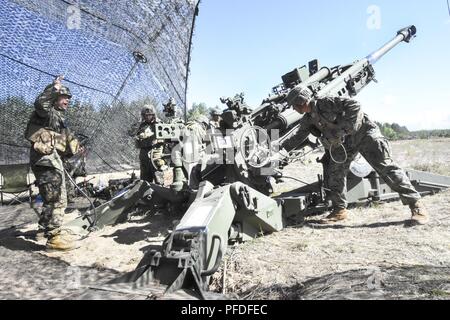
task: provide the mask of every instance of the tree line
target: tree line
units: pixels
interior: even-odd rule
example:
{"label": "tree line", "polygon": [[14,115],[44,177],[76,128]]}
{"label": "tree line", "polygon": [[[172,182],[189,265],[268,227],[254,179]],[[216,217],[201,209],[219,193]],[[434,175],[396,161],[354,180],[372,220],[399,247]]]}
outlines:
{"label": "tree line", "polygon": [[[105,113],[118,116],[108,117],[107,125],[97,128],[99,135],[111,133],[111,131],[116,131],[125,132],[124,128],[132,123],[140,120],[140,110],[146,104],[159,105],[153,98],[149,97],[138,101],[128,102],[121,101],[110,106],[106,103],[101,103],[94,107],[92,104],[75,100],[71,104],[66,115],[69,121],[68,125],[75,132],[79,132],[88,135],[93,132],[85,132],[96,128],[104,120]],[[23,97],[11,97],[0,101],[0,123],[2,127],[0,139],[0,143],[23,146],[29,145],[24,138],[24,131],[30,115],[34,109],[33,104],[28,102]],[[450,138],[450,129],[434,130],[409,131],[406,126],[402,126],[396,123],[386,123],[376,122],[384,136],[391,140],[418,139],[427,139],[436,137],[443,138]],[[214,108],[209,107],[204,103],[193,103],[187,114],[187,120],[194,120],[200,116],[203,115],[208,117]],[[164,119],[161,107],[157,107],[156,112],[158,117]]]}
{"label": "tree line", "polygon": [[402,126],[396,123],[382,123],[375,121],[375,122],[379,127],[383,135],[390,140],[400,140],[419,139],[442,138],[450,138],[450,129],[425,130],[415,131],[409,131],[406,126]]}

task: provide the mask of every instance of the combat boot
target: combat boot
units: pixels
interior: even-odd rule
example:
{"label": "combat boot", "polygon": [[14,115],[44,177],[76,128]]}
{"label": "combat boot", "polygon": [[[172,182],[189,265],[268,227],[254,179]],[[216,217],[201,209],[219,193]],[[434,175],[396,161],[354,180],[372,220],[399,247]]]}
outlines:
{"label": "combat boot", "polygon": [[35,235],[35,240],[38,242],[40,242],[44,240],[45,239],[46,239],[45,231],[42,229],[38,229]]}
{"label": "combat boot", "polygon": [[59,251],[69,251],[81,247],[76,242],[74,235],[69,232],[70,231],[64,230],[62,230],[57,233],[49,237],[47,242],[46,244],[46,248],[48,252]]}
{"label": "combat boot", "polygon": [[346,209],[344,208],[336,208],[326,217],[325,218],[320,220],[320,223],[325,224],[330,224],[334,223],[347,219],[348,214]]}
{"label": "combat boot", "polygon": [[429,221],[429,215],[426,209],[421,201],[420,200],[415,203],[416,204],[410,205],[410,209],[412,214],[411,221],[413,224],[417,224],[422,225],[427,224]]}

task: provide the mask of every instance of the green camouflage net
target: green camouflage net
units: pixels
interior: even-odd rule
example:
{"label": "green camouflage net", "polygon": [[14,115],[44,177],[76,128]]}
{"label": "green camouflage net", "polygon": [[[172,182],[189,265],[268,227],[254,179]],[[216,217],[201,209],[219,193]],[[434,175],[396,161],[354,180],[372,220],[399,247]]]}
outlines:
{"label": "green camouflage net", "polygon": [[25,163],[29,161],[29,144],[24,137],[26,124],[33,109],[34,100],[55,77],[61,74],[65,76],[63,84],[69,87],[73,95],[71,106],[67,114],[67,126],[76,133],[90,137],[90,150],[87,165],[89,173],[137,168],[138,152],[127,132],[133,124],[139,121],[139,112],[144,103],[153,102],[159,107],[173,97],[181,108],[186,105],[186,91],[192,30],[197,12],[198,0],[135,0],[109,1],[87,0],[0,0],[0,164]]}

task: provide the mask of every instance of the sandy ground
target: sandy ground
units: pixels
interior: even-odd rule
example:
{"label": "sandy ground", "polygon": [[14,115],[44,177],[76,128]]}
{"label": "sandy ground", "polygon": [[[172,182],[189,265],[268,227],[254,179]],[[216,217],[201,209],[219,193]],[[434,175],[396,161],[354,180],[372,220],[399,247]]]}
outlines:
{"label": "sandy ground", "polygon": [[[236,294],[241,298],[250,299],[406,299],[450,299],[450,190],[436,195],[425,197],[424,201],[433,218],[429,225],[411,228],[405,227],[405,221],[410,215],[409,210],[398,202],[388,203],[369,208],[356,208],[351,211],[349,220],[334,226],[326,226],[315,223],[319,217],[311,218],[301,224],[289,227],[279,232],[242,244],[230,247],[220,270],[214,275],[211,289],[217,292]],[[90,285],[104,283],[121,273],[133,270],[146,251],[150,249],[159,249],[162,241],[169,231],[175,218],[162,215],[145,215],[133,217],[130,222],[105,228],[80,241],[81,248],[65,253],[47,253],[43,251],[45,243],[34,241],[34,231],[37,225],[37,215],[25,205],[0,208],[0,299],[73,298]],[[406,141],[392,143],[394,157],[402,166],[450,175],[450,139]],[[285,174],[310,182],[314,182],[322,167],[314,161],[321,153],[312,153],[305,163],[295,163],[285,168]],[[285,191],[302,186],[298,182],[286,179],[284,184],[278,186],[277,191]],[[71,219],[87,206],[87,202],[79,200],[67,220]],[[108,177],[97,175],[95,179],[107,181]],[[126,173],[109,177],[111,178],[127,177]]]}
{"label": "sandy ground", "polygon": [[106,282],[115,278],[119,274],[116,270],[73,266],[59,259],[48,257],[42,254],[45,249],[45,244],[34,241],[35,231],[31,228],[37,223],[37,217],[27,204],[5,207],[1,207],[0,221],[0,299],[59,299],[73,295],[79,295],[91,285],[100,282]]}
{"label": "sandy ground", "polygon": [[[237,293],[241,296],[252,299],[268,299],[330,298],[334,297],[349,298],[354,294],[352,286],[366,283],[365,298],[395,298],[403,296],[413,298],[450,298],[450,191],[424,198],[424,203],[432,214],[432,221],[429,225],[410,228],[405,226],[405,220],[409,218],[409,210],[397,202],[385,204],[370,208],[359,208],[351,210],[349,220],[332,226],[317,224],[315,218],[310,218],[303,224],[287,228],[281,232],[272,234],[235,247],[228,254],[224,288],[223,283],[224,269],[217,276],[217,290]],[[360,275],[353,280],[334,278],[336,285],[329,288],[321,295],[316,292],[310,297],[298,291],[308,281],[334,276],[358,271]],[[390,284],[383,280],[392,268],[396,268],[405,281],[418,282],[414,292],[392,293],[400,283]],[[432,277],[426,269],[441,270],[432,280],[437,281],[436,287],[421,292],[420,278]],[[410,276],[402,275],[402,268],[416,268],[418,272],[411,272]],[[379,281],[377,288],[370,288],[373,281]],[[340,295],[335,295],[337,289],[344,289]],[[327,287],[321,286],[320,291]]]}

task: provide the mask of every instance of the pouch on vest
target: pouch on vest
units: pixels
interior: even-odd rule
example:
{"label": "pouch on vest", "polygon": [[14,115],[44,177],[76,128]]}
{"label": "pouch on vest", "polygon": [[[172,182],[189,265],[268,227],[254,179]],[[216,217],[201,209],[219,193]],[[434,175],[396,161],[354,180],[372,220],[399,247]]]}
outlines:
{"label": "pouch on vest", "polygon": [[41,128],[30,136],[30,141],[34,141],[33,146],[34,150],[43,155],[48,155],[52,153],[55,147],[55,143],[54,134],[53,132],[47,129],[43,128]]}

